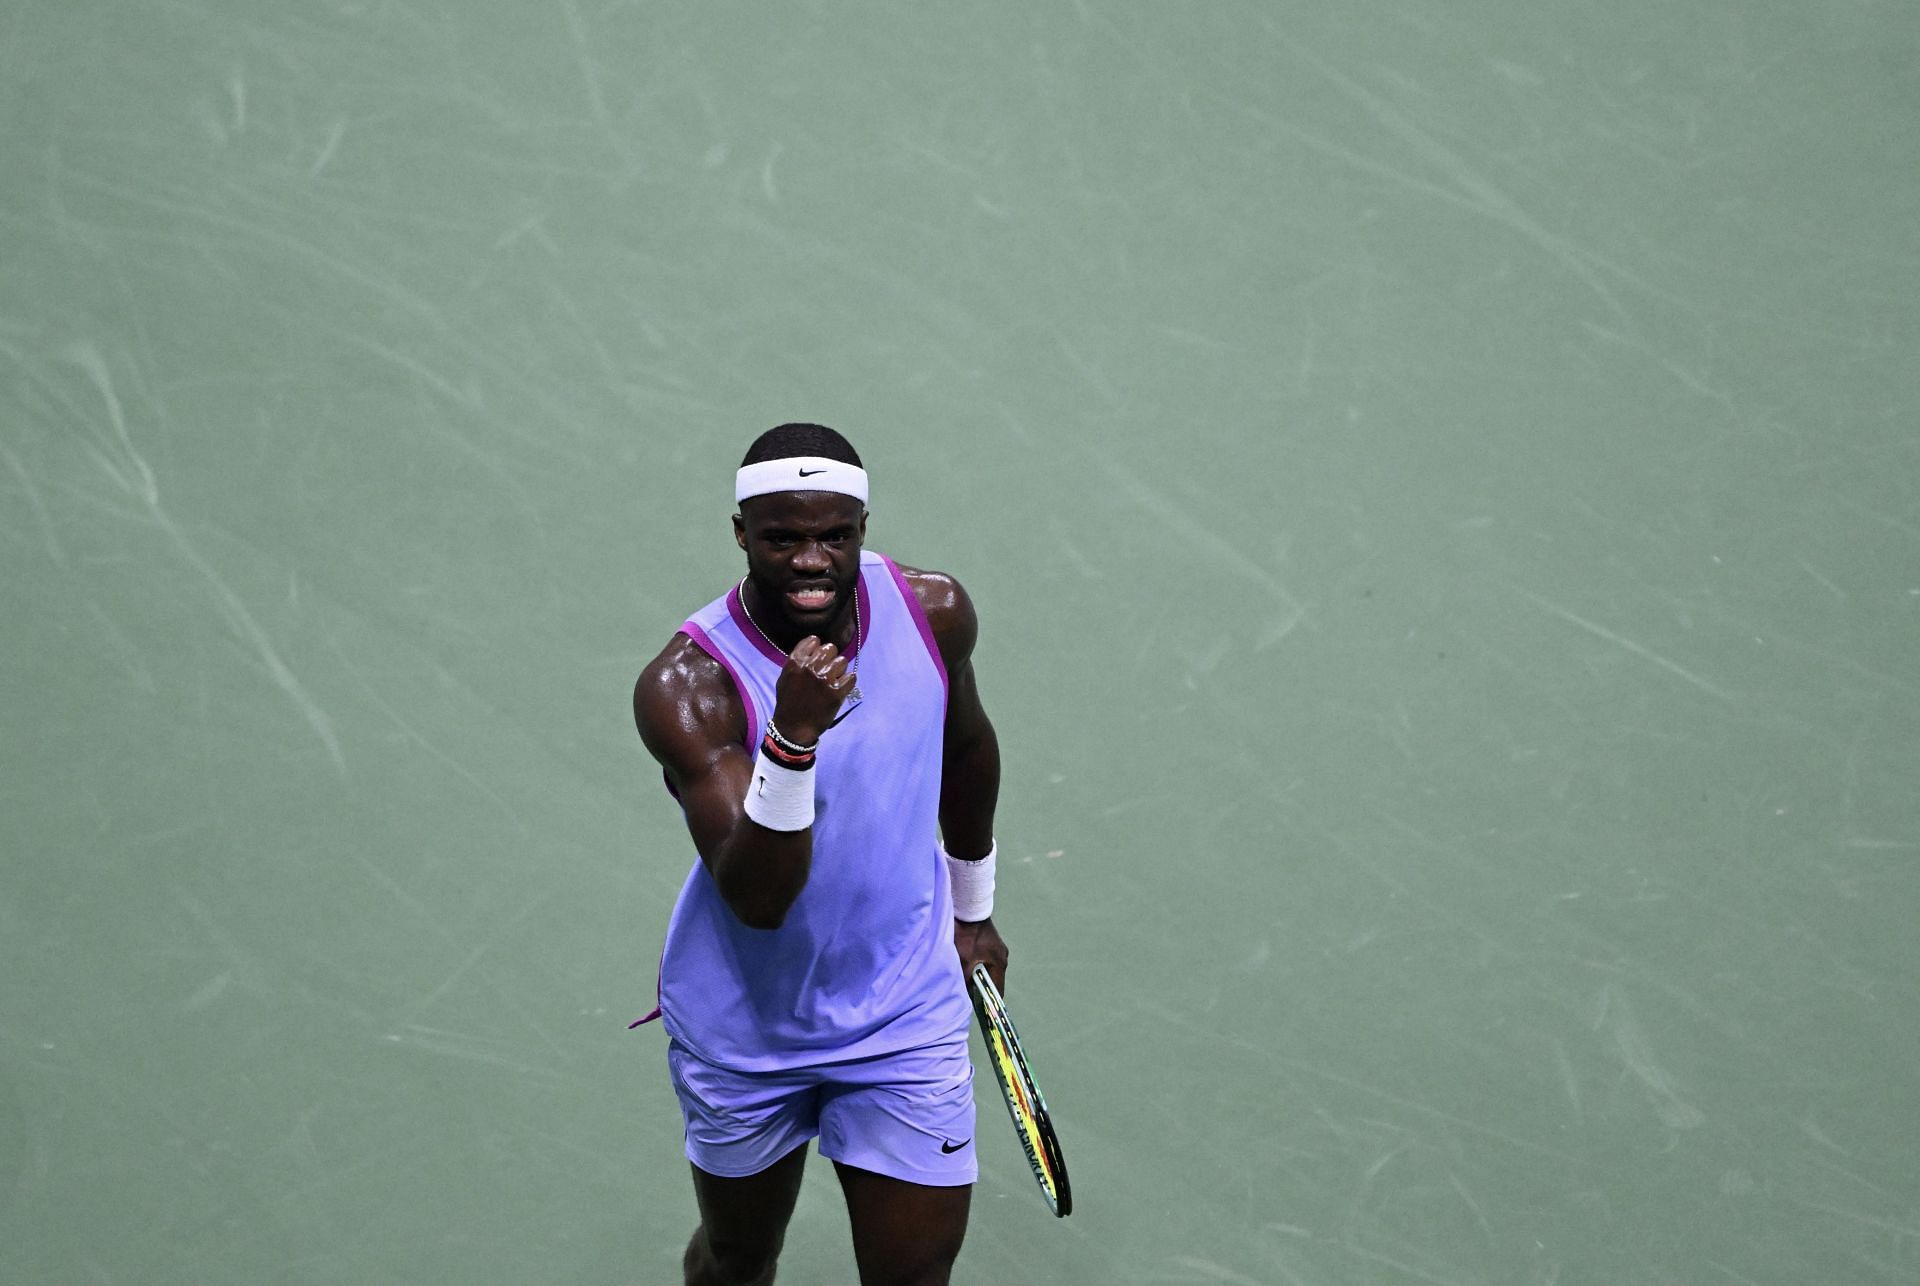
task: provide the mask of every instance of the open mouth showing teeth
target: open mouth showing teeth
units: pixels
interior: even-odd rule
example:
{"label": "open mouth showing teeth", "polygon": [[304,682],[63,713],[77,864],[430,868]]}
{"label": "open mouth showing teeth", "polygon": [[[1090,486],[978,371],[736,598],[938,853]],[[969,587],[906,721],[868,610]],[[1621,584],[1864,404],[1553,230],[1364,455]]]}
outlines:
{"label": "open mouth showing teeth", "polygon": [[835,598],[834,590],[829,587],[807,587],[789,591],[787,595],[788,601],[802,611],[815,611],[823,609],[832,604]]}

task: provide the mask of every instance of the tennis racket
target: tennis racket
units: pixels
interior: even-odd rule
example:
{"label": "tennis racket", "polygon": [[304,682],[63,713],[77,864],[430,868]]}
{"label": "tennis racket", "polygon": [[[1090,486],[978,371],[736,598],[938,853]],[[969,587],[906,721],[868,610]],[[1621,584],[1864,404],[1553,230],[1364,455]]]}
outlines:
{"label": "tennis racket", "polygon": [[983,964],[976,964],[971,971],[971,996],[988,1055],[1018,1137],[1047,1204],[1057,1218],[1071,1214],[1072,1202],[1067,1169],[1045,1102],[1032,1074],[1001,994]]}

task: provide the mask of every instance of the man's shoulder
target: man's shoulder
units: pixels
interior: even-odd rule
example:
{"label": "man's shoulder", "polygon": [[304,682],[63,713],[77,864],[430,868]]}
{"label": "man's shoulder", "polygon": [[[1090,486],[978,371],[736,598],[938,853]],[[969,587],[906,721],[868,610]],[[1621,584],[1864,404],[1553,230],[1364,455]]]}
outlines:
{"label": "man's shoulder", "polygon": [[913,593],[940,647],[944,662],[951,668],[963,662],[971,655],[978,630],[977,616],[972,600],[958,579],[945,572],[896,564],[903,580]]}
{"label": "man's shoulder", "polygon": [[923,608],[927,610],[951,608],[955,603],[967,600],[965,592],[958,580],[948,573],[896,563],[901,576],[914,591]]}
{"label": "man's shoulder", "polygon": [[675,634],[658,655],[643,668],[634,687],[633,701],[635,720],[644,736],[653,730],[687,726],[690,715],[696,722],[705,724],[716,716],[730,722],[742,713],[732,679],[723,665],[683,631]]}
{"label": "man's shoulder", "polygon": [[719,661],[697,643],[683,628],[676,632],[658,654],[642,668],[640,683],[671,690],[724,675],[724,670]]}

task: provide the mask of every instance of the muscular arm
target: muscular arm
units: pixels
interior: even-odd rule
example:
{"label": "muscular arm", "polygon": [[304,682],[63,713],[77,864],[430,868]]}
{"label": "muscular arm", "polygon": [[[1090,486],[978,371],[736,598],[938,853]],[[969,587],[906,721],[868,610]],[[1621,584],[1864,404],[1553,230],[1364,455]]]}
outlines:
{"label": "muscular arm", "polygon": [[[950,855],[967,861],[984,857],[993,845],[993,828],[1001,771],[998,738],[980,700],[972,659],[979,623],[971,600],[958,582],[942,573],[901,568],[925,612],[948,675],[948,701],[943,743],[944,757],[939,816],[943,839]],[[964,969],[982,961],[1003,991],[1008,951],[991,919],[977,922],[955,922],[955,939]]]}
{"label": "muscular arm", "polygon": [[721,665],[683,635],[678,635],[641,674],[634,691],[634,716],[644,744],[664,770],[683,807],[690,834],[724,901],[743,924],[760,929],[778,929],[806,882],[811,865],[811,829],[779,832],[762,826],[745,815],[744,802],[754,763],[745,747],[746,715],[732,681]]}
{"label": "muscular arm", "polygon": [[979,630],[973,603],[958,582],[941,573],[903,569],[932,627],[948,677],[948,699],[943,741],[944,763],[938,816],[947,849],[955,858],[970,859],[983,857],[991,846],[1000,775],[998,739],[981,703],[971,657]]}

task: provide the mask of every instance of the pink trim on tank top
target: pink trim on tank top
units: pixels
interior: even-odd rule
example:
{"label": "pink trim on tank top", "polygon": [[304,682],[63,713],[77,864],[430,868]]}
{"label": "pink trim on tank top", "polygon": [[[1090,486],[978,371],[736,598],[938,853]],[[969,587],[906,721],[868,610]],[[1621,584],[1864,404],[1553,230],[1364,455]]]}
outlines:
{"label": "pink trim on tank top", "polygon": [[860,612],[858,635],[853,643],[853,655],[857,655],[864,648],[873,623],[873,612],[871,600],[863,566],[856,584],[856,597]]}
{"label": "pink trim on tank top", "polygon": [[726,597],[727,610],[734,624],[749,645],[767,659],[777,665],[783,666],[788,658],[779,652],[762,633],[745,608],[740,585],[736,584]]}
{"label": "pink trim on tank top", "polygon": [[747,721],[746,735],[743,744],[750,753],[756,749],[755,731],[758,724],[757,711],[750,691],[730,661],[700,626],[690,619],[681,625],[681,632],[686,634],[701,650],[711,656],[725,668],[744,705]]}
{"label": "pink trim on tank top", "polygon": [[[688,619],[679,628],[699,649],[721,664],[728,674],[743,704],[747,723],[746,737],[743,744],[750,752],[756,747],[753,735],[757,719],[757,712],[751,693],[730,661],[700,625]],[[633,1030],[659,1019],[661,1015],[660,996],[662,981],[660,971],[657,967],[656,976],[656,1003],[652,1010],[644,1016],[628,1024],[628,1030]],[[680,796],[662,771],[668,793],[678,802]],[[662,946],[662,965],[664,961],[664,945]]]}
{"label": "pink trim on tank top", "polygon": [[[784,667],[789,658],[777,649],[757,626],[745,608],[740,585],[736,584],[726,597],[726,605],[730,618],[750,645],[764,657],[776,665]],[[860,627],[857,638],[853,642],[850,657],[858,655],[871,631],[872,619],[871,599],[863,569],[856,583],[856,596],[860,611]]]}
{"label": "pink trim on tank top", "polygon": [[878,555],[886,566],[906,603],[925,646],[939,675],[944,691],[949,687],[947,671],[929,622],[922,606],[897,564],[884,555]]}
{"label": "pink trim on tank top", "polygon": [[659,1019],[662,1013],[661,1002],[661,993],[663,986],[664,948],[663,944],[660,960],[656,969],[656,1003],[652,1010],[644,1016],[628,1024],[627,1030],[633,1030]]}

